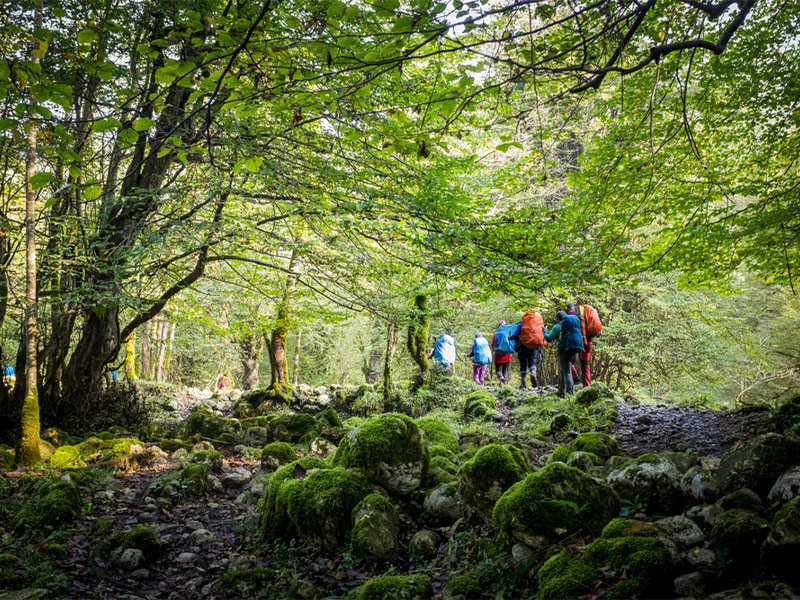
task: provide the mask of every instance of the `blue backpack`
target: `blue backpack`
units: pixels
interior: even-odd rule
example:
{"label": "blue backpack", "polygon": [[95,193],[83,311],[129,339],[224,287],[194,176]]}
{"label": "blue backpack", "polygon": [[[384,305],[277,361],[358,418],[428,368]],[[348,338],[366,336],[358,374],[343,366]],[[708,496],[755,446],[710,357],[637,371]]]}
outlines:
{"label": "blue backpack", "polygon": [[499,326],[494,337],[494,352],[498,355],[505,355],[515,353],[515,341],[511,338],[515,333],[517,328],[517,324],[504,324],[506,325]]}
{"label": "blue backpack", "polygon": [[473,359],[474,363],[482,365],[489,365],[492,361],[491,349],[488,342],[485,338],[482,337],[474,339],[472,350],[473,350]]}
{"label": "blue backpack", "polygon": [[579,318],[575,315],[566,315],[561,322],[561,337],[559,345],[559,350],[571,352],[583,351],[583,337]]}
{"label": "blue backpack", "polygon": [[455,363],[456,353],[454,341],[452,337],[443,333],[437,340],[435,344],[434,359],[440,364],[446,367],[451,367]]}

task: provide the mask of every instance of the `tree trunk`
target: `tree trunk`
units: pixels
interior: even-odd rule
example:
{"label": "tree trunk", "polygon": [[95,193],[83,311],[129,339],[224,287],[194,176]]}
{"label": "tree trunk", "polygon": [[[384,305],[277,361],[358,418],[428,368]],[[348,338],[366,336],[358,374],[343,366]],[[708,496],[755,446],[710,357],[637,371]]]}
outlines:
{"label": "tree trunk", "polygon": [[410,355],[419,368],[420,383],[423,384],[428,381],[429,377],[430,365],[426,353],[429,331],[429,325],[428,300],[426,295],[422,294],[417,294],[414,303],[414,308],[408,328],[407,346]]}
{"label": "tree trunk", "polygon": [[[37,314],[35,220],[36,196],[31,181],[36,171],[37,115],[32,107],[29,123],[29,130],[26,146],[26,174],[25,178],[26,196],[25,230],[26,244],[26,288],[25,321],[26,366],[25,375],[26,391],[22,411],[22,432],[18,462],[29,467],[40,459],[39,443],[40,429],[37,372]],[[42,6],[39,2],[35,7],[34,32],[42,28]],[[39,54],[39,44],[37,40],[32,47],[32,62],[38,65],[40,61]],[[30,100],[34,108],[36,101],[32,95]]]}
{"label": "tree trunk", "polygon": [[141,345],[141,369],[142,377],[149,380],[151,376],[150,371],[150,333],[152,326],[152,322],[149,321],[144,324]]}
{"label": "tree trunk", "polygon": [[169,326],[169,332],[166,341],[166,349],[163,368],[164,377],[165,381],[169,372],[169,371],[172,354],[173,350],[173,346],[176,329],[176,322],[173,321]]}
{"label": "tree trunk", "polygon": [[384,401],[389,401],[393,390],[392,363],[393,359],[399,339],[399,327],[393,323],[389,323],[387,330],[387,337],[383,376],[383,397]]}
{"label": "tree trunk", "polygon": [[243,390],[250,390],[257,389],[259,385],[259,380],[258,365],[263,355],[264,347],[264,339],[262,333],[256,332],[247,335],[239,340],[240,358],[243,369],[241,385]]}
{"label": "tree trunk", "polygon": [[127,381],[134,381],[137,379],[135,367],[136,362],[135,359],[135,349],[136,331],[134,330],[125,340],[125,352],[124,369]]}
{"label": "tree trunk", "polygon": [[362,373],[364,374],[366,383],[371,385],[377,383],[381,378],[381,368],[384,361],[384,351],[383,336],[381,332],[380,321],[377,319],[372,319],[369,336],[370,341],[367,355],[363,358],[362,367]]}
{"label": "tree trunk", "polygon": [[159,332],[158,355],[157,359],[158,371],[157,381],[162,382],[166,380],[166,364],[169,329],[169,324],[166,316],[160,320]]}
{"label": "tree trunk", "polygon": [[288,370],[286,354],[286,344],[289,322],[289,312],[292,295],[296,287],[297,279],[301,269],[300,253],[295,249],[292,253],[284,293],[278,308],[275,328],[273,329],[269,343],[269,355],[271,371],[271,387],[276,394],[288,397],[289,386],[287,374]]}
{"label": "tree trunk", "polygon": [[295,345],[293,361],[293,381],[292,385],[297,386],[299,382],[299,375],[300,353],[302,335],[302,331],[298,327],[296,335]]}

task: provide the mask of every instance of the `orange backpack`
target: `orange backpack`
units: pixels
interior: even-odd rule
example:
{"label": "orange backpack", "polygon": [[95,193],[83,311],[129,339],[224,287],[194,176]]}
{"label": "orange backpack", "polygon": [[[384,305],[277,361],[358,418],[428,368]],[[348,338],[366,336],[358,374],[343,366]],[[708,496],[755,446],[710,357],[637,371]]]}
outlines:
{"label": "orange backpack", "polygon": [[529,349],[535,349],[540,348],[546,345],[543,328],[544,324],[542,316],[538,313],[527,312],[523,317],[520,333],[520,342]]}
{"label": "orange backpack", "polygon": [[580,306],[580,316],[585,328],[585,335],[593,337],[601,334],[602,330],[602,324],[596,309],[589,305],[584,304]]}

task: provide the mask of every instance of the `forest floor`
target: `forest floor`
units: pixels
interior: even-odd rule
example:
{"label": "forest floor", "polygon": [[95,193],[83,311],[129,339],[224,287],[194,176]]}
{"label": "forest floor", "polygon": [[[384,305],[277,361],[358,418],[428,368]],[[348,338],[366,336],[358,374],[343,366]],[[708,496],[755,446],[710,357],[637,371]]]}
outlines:
{"label": "forest floor", "polygon": [[[147,489],[153,479],[176,465],[164,465],[159,469],[142,470],[130,473],[118,472],[108,475],[104,495],[93,499],[91,509],[78,520],[63,544],[67,550],[66,557],[57,563],[71,581],[71,593],[57,597],[130,600],[197,600],[224,597],[215,583],[229,570],[269,567],[283,573],[294,568],[294,575],[312,583],[327,594],[341,595],[363,583],[373,575],[343,554],[331,557],[288,546],[257,552],[250,546],[255,527],[256,505],[235,502],[242,489],[220,485],[200,499],[189,499],[152,512],[152,500],[146,499]],[[739,441],[771,430],[766,410],[704,410],[656,404],[631,405],[619,403],[619,416],[610,433],[618,440],[621,455],[635,456],[651,452],[691,450],[702,455],[719,457]],[[120,573],[92,555],[92,542],[100,520],[111,520],[111,530],[124,531],[145,522],[160,534],[163,545],[161,560],[129,573]],[[259,461],[243,458],[229,450],[223,452],[228,468],[242,467],[256,472]],[[450,571],[447,561],[464,559],[444,556],[433,560],[429,575],[444,580]],[[495,424],[498,429],[514,429],[514,421],[505,419]],[[410,532],[431,525],[420,522],[404,528]],[[506,418],[509,410],[502,405],[498,407]],[[465,551],[469,553],[469,541],[464,538]],[[442,533],[452,540],[454,531]],[[418,518],[410,511],[412,521]],[[401,546],[409,540],[401,539]]]}

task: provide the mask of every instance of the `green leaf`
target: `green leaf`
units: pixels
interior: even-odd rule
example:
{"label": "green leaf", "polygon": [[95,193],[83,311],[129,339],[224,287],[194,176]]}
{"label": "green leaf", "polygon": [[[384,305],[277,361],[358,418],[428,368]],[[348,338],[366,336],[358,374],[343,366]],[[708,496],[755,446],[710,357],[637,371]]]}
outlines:
{"label": "green leaf", "polygon": [[93,131],[100,133],[113,129],[117,129],[121,127],[121,122],[114,117],[109,117],[94,122],[92,126]]}
{"label": "green leaf", "polygon": [[12,129],[18,126],[19,124],[18,120],[7,118],[2,118],[0,121],[0,130],[5,130]]}
{"label": "green leaf", "polygon": [[84,189],[82,195],[85,200],[94,200],[98,198],[102,194],[102,190],[101,186],[97,185],[93,185]]}
{"label": "green leaf", "polygon": [[77,41],[81,44],[88,44],[98,39],[98,35],[94,31],[90,29],[84,29],[78,33],[77,37]]}
{"label": "green leaf", "polygon": [[71,176],[72,177],[76,179],[79,178],[82,174],[82,169],[79,167],[74,165],[69,167],[69,172]]}
{"label": "green leaf", "polygon": [[138,136],[137,132],[132,129],[125,128],[119,132],[119,139],[123,142],[129,144],[134,144],[138,140]]}
{"label": "green leaf", "polygon": [[52,207],[58,202],[60,198],[57,196],[52,196],[47,200],[43,206],[44,209],[48,209]]}
{"label": "green leaf", "polygon": [[36,174],[30,178],[30,182],[33,189],[37,190],[54,181],[57,179],[55,175],[51,173],[47,172],[41,172]]}
{"label": "green leaf", "polygon": [[141,118],[134,120],[132,126],[135,131],[144,131],[152,128],[156,126],[156,122],[152,119],[148,118]]}
{"label": "green leaf", "polygon": [[258,172],[260,167],[263,162],[263,157],[252,157],[244,160],[244,166],[250,171],[254,173]]}

